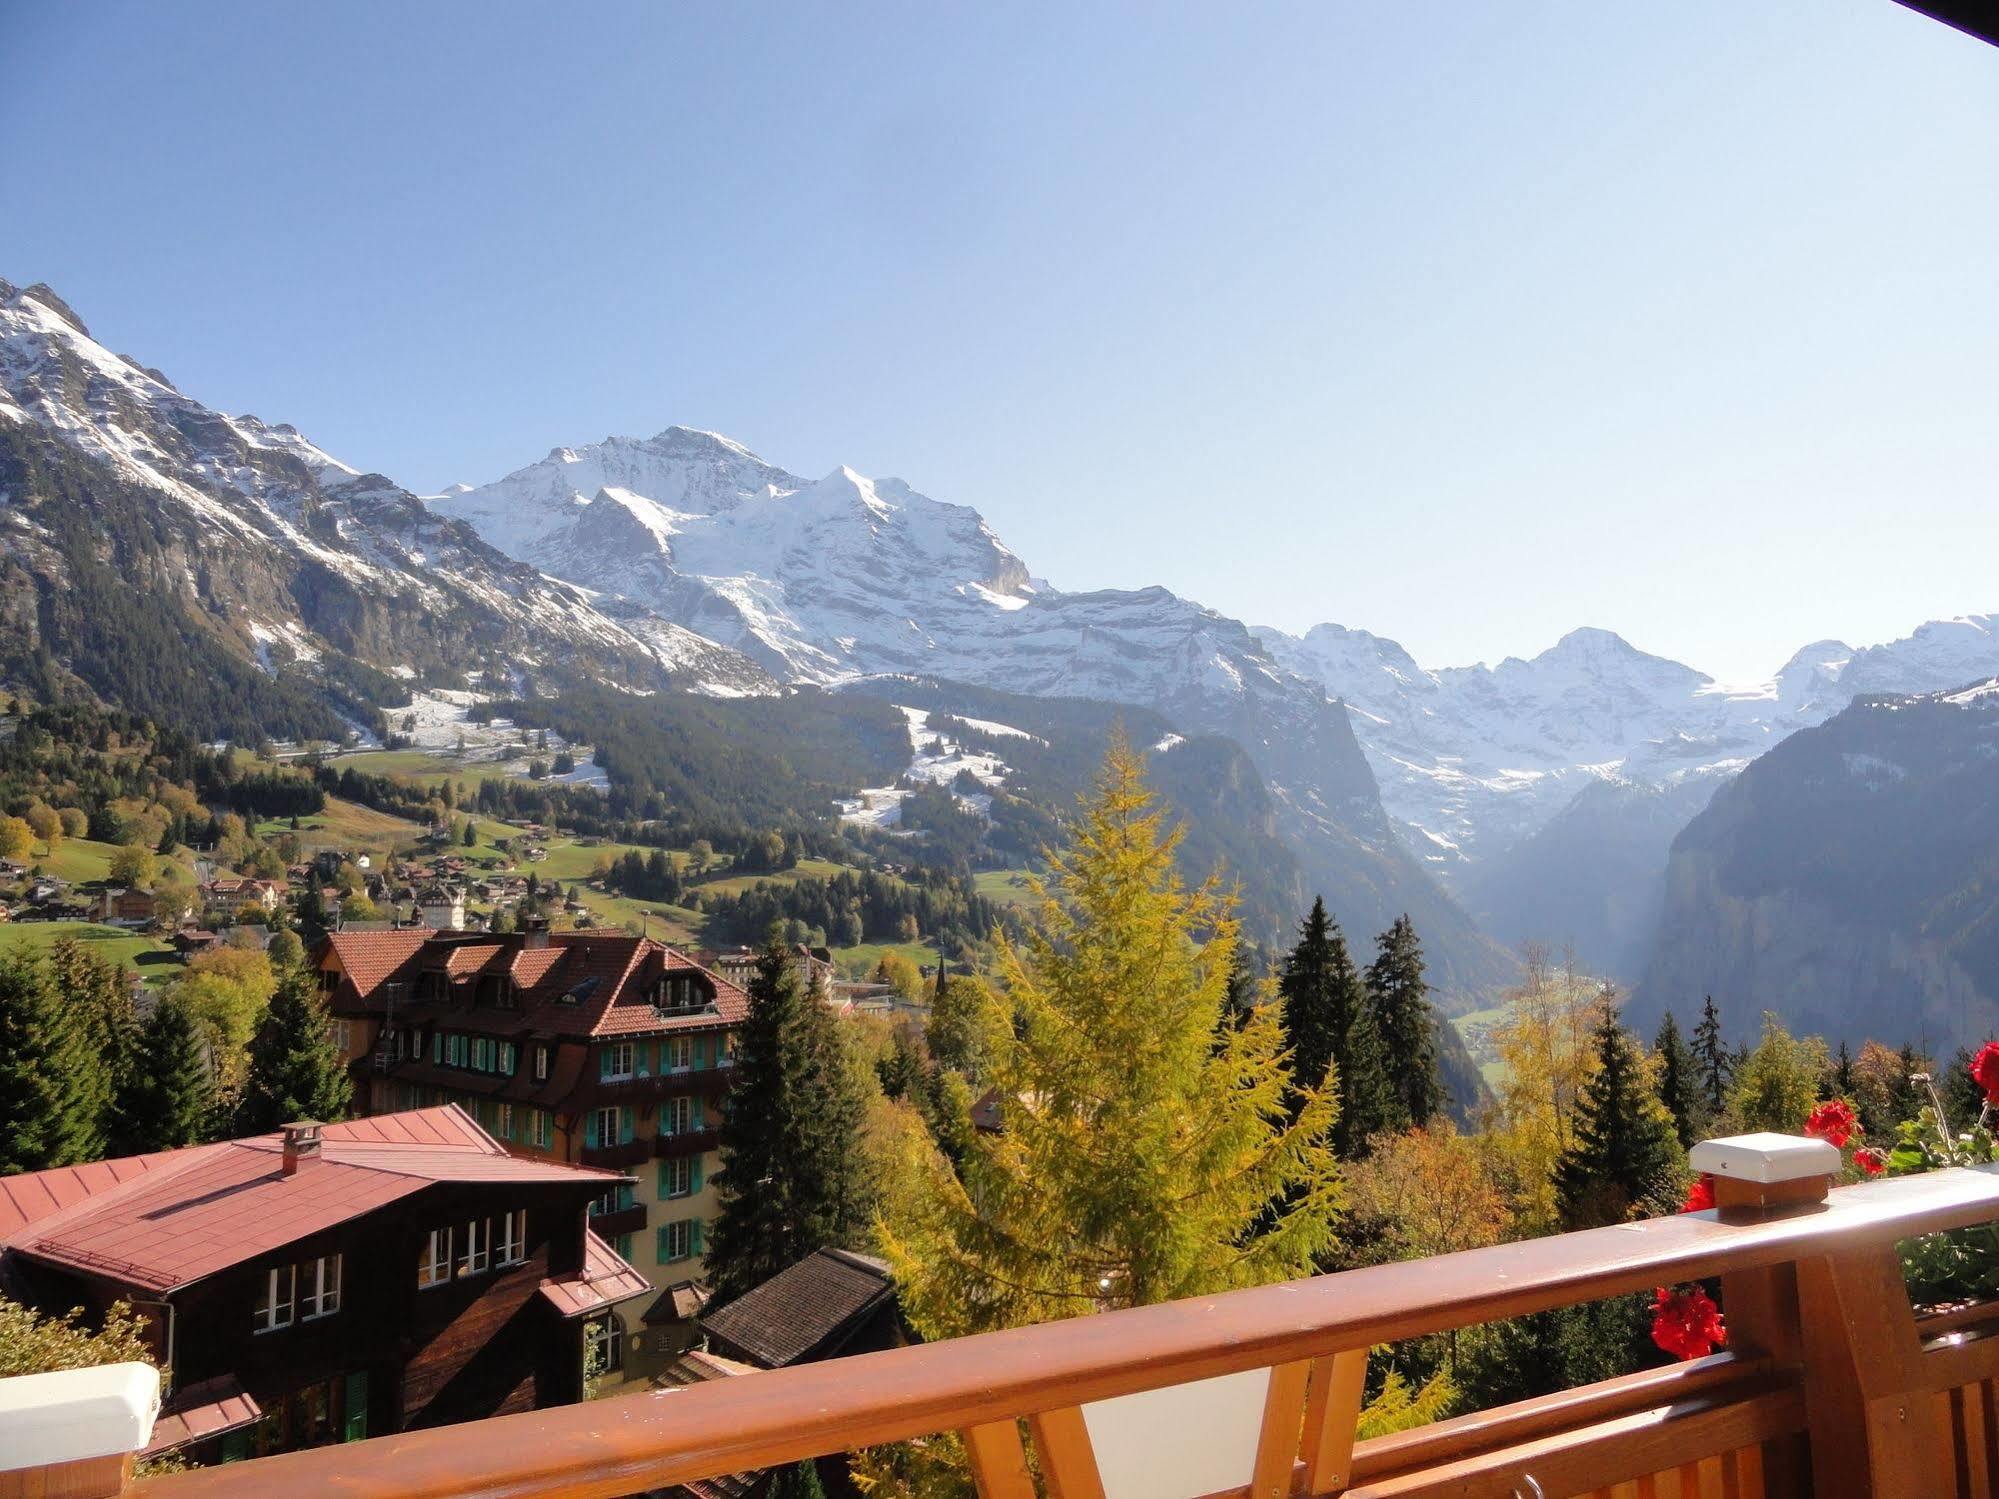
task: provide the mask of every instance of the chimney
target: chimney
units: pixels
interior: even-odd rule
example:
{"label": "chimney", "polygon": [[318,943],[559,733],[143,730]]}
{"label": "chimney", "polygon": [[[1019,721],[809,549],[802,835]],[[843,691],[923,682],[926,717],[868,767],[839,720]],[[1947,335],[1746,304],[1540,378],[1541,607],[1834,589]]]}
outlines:
{"label": "chimney", "polygon": [[284,1125],[283,1133],[282,1173],[287,1176],[295,1175],[305,1163],[319,1158],[322,1146],[321,1134],[322,1126],[318,1121],[300,1121]]}
{"label": "chimney", "polygon": [[536,950],[548,948],[549,942],[549,922],[546,917],[532,916],[523,919],[522,929],[524,935],[523,946],[524,950]]}

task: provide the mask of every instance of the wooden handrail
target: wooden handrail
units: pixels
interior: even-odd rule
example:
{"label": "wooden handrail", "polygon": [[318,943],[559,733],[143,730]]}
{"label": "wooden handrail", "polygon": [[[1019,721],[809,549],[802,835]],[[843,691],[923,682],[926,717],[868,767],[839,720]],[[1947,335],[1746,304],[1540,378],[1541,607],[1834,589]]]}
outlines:
{"label": "wooden handrail", "polygon": [[1752,1221],[1725,1221],[1714,1212],[1664,1218],[868,1355],[697,1386],[504,1417],[144,1480],[133,1490],[147,1499],[251,1499],[278,1493],[334,1493],[414,1499],[612,1496],[873,1445],[998,1423],[1233,1372],[1270,1367],[1679,1282],[1864,1251],[1884,1251],[1897,1240],[1999,1218],[1999,1177],[1968,1169],[1842,1188],[1828,1200]]}

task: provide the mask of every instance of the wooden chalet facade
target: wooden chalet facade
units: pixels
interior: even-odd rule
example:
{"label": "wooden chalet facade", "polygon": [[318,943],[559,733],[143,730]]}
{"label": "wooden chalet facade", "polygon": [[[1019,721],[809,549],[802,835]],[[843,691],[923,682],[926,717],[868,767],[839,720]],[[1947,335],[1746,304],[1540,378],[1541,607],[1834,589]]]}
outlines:
{"label": "wooden chalet facade", "polygon": [[273,1135],[0,1178],[0,1275],[9,1294],[55,1312],[80,1305],[94,1316],[119,1299],[133,1303],[173,1380],[149,1452],[180,1450],[203,1461],[227,1460],[574,1402],[583,1396],[586,1326],[614,1302],[646,1290],[642,1277],[585,1228],[588,1205],[617,1175],[512,1157],[457,1108],[442,1108],[323,1126],[302,1124]]}
{"label": "wooden chalet facade", "polygon": [[[607,1188],[591,1210],[593,1227],[661,1293],[701,1277],[707,1227],[714,1215],[720,1120],[732,1073],[734,1036],[749,1007],[743,990],[659,942],[620,933],[530,931],[504,935],[417,930],[337,933],[323,940],[314,958],[339,1043],[355,1077],[356,1108],[372,1114],[455,1102],[516,1155],[620,1170],[636,1179]],[[632,1375],[641,1367],[645,1304],[623,1308],[613,1320],[615,1366]]]}

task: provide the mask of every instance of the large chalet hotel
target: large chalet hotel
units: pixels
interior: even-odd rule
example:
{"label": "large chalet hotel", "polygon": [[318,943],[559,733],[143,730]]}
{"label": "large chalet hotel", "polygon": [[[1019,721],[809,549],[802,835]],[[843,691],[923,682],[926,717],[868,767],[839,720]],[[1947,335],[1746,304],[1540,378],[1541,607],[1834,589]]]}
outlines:
{"label": "large chalet hotel", "polygon": [[661,1290],[701,1279],[706,1227],[715,1213],[718,1130],[733,1059],[733,1038],[749,1007],[744,990],[657,941],[621,934],[536,929],[505,935],[415,930],[334,933],[314,956],[338,1043],[354,1074],[356,1112],[382,1114],[455,1102],[513,1154],[620,1170],[639,1180],[604,1193],[591,1209],[591,1227]]}

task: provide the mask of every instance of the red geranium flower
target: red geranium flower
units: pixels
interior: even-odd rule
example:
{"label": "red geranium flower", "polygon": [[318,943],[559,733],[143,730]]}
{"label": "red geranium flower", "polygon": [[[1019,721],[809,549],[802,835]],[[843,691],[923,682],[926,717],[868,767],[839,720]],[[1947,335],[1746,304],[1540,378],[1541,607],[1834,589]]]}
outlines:
{"label": "red geranium flower", "polygon": [[1863,1147],[1855,1151],[1854,1163],[1864,1174],[1870,1177],[1880,1175],[1886,1168],[1886,1160],[1880,1153],[1870,1148]]}
{"label": "red geranium flower", "polygon": [[1720,1310],[1704,1291],[1697,1286],[1687,1291],[1675,1292],[1663,1287],[1656,1289],[1652,1338],[1658,1347],[1684,1361],[1704,1357],[1716,1347],[1726,1345],[1727,1337]]}
{"label": "red geranium flower", "polygon": [[1811,1112],[1805,1126],[1805,1133],[1824,1140],[1843,1150],[1856,1131],[1857,1121],[1853,1108],[1841,1098],[1818,1104]]}
{"label": "red geranium flower", "polygon": [[1713,1177],[1707,1173],[1701,1173],[1690,1187],[1680,1212],[1688,1213],[1712,1209],[1716,1206]]}
{"label": "red geranium flower", "polygon": [[1983,1091],[1987,1102],[1999,1107],[1999,1041],[1988,1041],[1981,1047],[1970,1065],[1970,1073]]}

